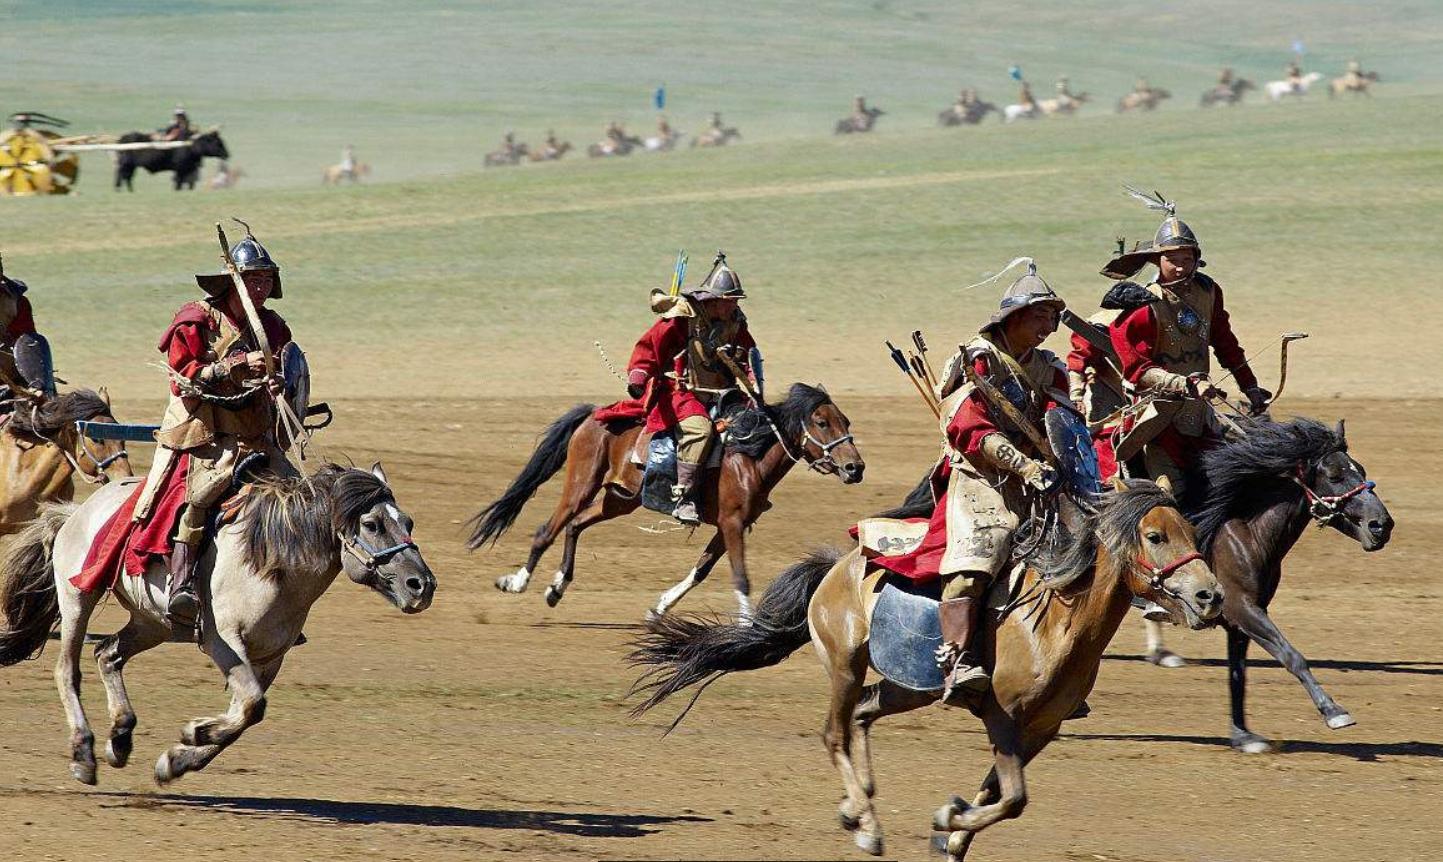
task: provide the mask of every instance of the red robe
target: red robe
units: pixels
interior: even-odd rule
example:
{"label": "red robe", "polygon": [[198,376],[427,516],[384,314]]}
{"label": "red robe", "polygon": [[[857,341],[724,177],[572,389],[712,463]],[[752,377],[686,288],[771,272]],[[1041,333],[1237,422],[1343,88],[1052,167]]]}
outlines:
{"label": "red robe", "polygon": [[20,335],[37,333],[34,320],[32,306],[28,298],[20,295],[17,300],[17,312],[4,332],[4,342],[12,345]]}
{"label": "red robe", "polygon": [[[646,390],[640,399],[626,399],[600,409],[593,416],[600,422],[646,418],[646,432],[653,433],[672,429],[683,419],[693,416],[708,416],[707,407],[690,391],[678,387],[676,381],[685,377],[689,319],[684,317],[662,318],[649,328],[635,345],[628,363],[628,381],[645,383]],[[749,357],[755,342],[744,321],[737,332],[733,343],[743,353],[737,363],[744,373],[750,374]],[[666,376],[669,370],[675,376]]]}

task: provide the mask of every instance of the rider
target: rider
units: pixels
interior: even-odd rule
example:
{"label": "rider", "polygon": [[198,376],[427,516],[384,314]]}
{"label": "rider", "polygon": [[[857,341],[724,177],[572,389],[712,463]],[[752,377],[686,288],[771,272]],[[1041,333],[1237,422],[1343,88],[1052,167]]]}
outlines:
{"label": "rider", "polygon": [[1068,76],[1060,76],[1055,83],[1055,89],[1059,97],[1066,99],[1073,98],[1070,89],[1070,82]]}
{"label": "rider", "polygon": [[676,505],[672,516],[688,526],[701,523],[693,488],[714,436],[712,409],[719,407],[726,394],[737,387],[736,377],[722,355],[750,378],[750,355],[756,346],[738,302],[746,297],[738,274],[727,265],[725,254],[719,251],[710,274],[701,284],[674,297],[662,291],[653,292],[652,309],[662,316],[637,342],[628,364],[627,391],[632,398],[641,399],[648,412],[647,432],[675,429],[677,440],[677,484],[671,489]]}
{"label": "rider", "polygon": [[1219,88],[1231,90],[1234,83],[1234,71],[1232,67],[1226,66],[1220,71],[1217,84]]}
{"label": "rider", "polygon": [[1028,81],[1022,80],[1018,103],[1030,112],[1034,112],[1038,109]]}
{"label": "rider", "polygon": [[1142,471],[1150,478],[1168,477],[1176,494],[1182,495],[1186,471],[1197,453],[1223,436],[1224,428],[1207,398],[1216,393],[1210,380],[1209,348],[1235,378],[1254,412],[1263,412],[1271,401],[1271,393],[1261,388],[1232,329],[1220,285],[1197,270],[1205,265],[1195,233],[1176,216],[1173,202],[1161,202],[1167,214],[1152,240],[1129,251],[1120,250],[1101,272],[1112,279],[1127,279],[1149,262],[1158,267],[1157,277],[1140,292],[1134,290],[1109,333],[1126,381],[1147,404],[1119,440],[1116,455],[1120,464],[1140,455]]}
{"label": "rider", "polygon": [[515,135],[514,131],[509,129],[504,133],[501,147],[501,151],[507,158],[515,158],[517,154],[518,146],[515,139]]}
{"label": "rider", "polygon": [[[134,520],[145,522],[158,498],[174,485],[184,483],[184,501],[173,536],[167,617],[177,626],[194,627],[199,608],[193,577],[210,510],[230,488],[236,468],[244,465],[254,472],[291,476],[295,471],[277,445],[273,397],[283,390],[280,379],[266,376],[267,363],[230,274],[196,276],[197,283],[208,296],[204,302],[188,302],[180,308],[158,344],[171,371],[171,398],[156,438],[160,447],[134,512]],[[280,315],[265,306],[267,299],[281,297],[280,269],[265,249],[247,229],[247,235],[230,249],[230,256],[260,317],[268,343],[276,352],[290,341],[290,330]]]}
{"label": "rider", "polygon": [[11,381],[44,396],[53,396],[55,392],[50,347],[45,337],[36,331],[31,303],[26,294],[28,288],[25,282],[6,276],[0,258],[0,346],[6,349],[0,352],[0,381],[6,381],[0,387],[0,412],[9,412],[13,407]]}
{"label": "rider", "polygon": [[[1131,386],[1123,381],[1120,362],[1112,349],[1104,349],[1075,331],[1070,338],[1071,349],[1067,358],[1069,399],[1087,421],[1098,457],[1100,474],[1104,480],[1110,478],[1117,470],[1113,446],[1114,434],[1120,427],[1119,412],[1130,403]],[[1100,304],[1102,310],[1088,318],[1087,322],[1096,328],[1102,342],[1110,343],[1111,327],[1131,308],[1150,299],[1142,286],[1130,281],[1119,281],[1105,294]]]}
{"label": "rider", "polygon": [[1347,64],[1344,79],[1344,85],[1349,89],[1358,89],[1362,87],[1364,81],[1360,62],[1356,59],[1351,59]]}
{"label": "rider", "polygon": [[194,131],[183,105],[177,105],[173,112],[171,123],[159,132],[159,139],[163,141],[178,141],[187,140],[193,136]]}
{"label": "rider", "polygon": [[1286,68],[1286,80],[1291,86],[1294,92],[1301,94],[1303,90],[1303,75],[1300,65],[1299,59],[1296,55],[1290,59]]}
{"label": "rider", "polygon": [[665,115],[659,115],[657,126],[657,136],[664,142],[669,141],[673,135],[673,131]]}
{"label": "rider", "polygon": [[1147,79],[1140,75],[1134,82],[1133,94],[1143,99],[1150,99],[1153,93],[1153,89]]}
{"label": "rider", "polygon": [[339,166],[343,175],[347,177],[354,178],[356,173],[357,164],[354,151],[354,146],[348,143],[343,147],[342,158]]}

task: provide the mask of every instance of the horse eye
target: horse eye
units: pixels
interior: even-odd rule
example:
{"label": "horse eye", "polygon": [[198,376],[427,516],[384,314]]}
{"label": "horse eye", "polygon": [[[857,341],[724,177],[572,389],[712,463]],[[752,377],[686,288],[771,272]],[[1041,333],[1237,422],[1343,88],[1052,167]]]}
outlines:
{"label": "horse eye", "polygon": [[409,533],[413,531],[414,521],[408,516],[404,516],[401,523],[406,532]]}
{"label": "horse eye", "polygon": [[1164,536],[1159,532],[1154,531],[1146,534],[1146,537],[1149,542],[1153,544],[1161,544],[1164,540]]}
{"label": "horse eye", "polygon": [[378,521],[374,516],[368,515],[361,518],[361,525],[366,531],[375,532],[378,528]]}
{"label": "horse eye", "polygon": [[827,420],[823,419],[819,419],[817,422],[818,428],[828,428],[829,424]]}

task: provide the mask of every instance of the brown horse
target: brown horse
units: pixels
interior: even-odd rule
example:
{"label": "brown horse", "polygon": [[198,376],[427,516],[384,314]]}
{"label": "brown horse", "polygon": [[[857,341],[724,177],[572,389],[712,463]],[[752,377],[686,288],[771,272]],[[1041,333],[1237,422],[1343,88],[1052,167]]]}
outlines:
{"label": "brown horse", "polygon": [[[1246,727],[1246,655],[1251,641],[1257,642],[1301,682],[1329,728],[1338,729],[1355,724],[1353,717],[1323,690],[1304,658],[1269,617],[1267,609],[1281,582],[1283,561],[1309,524],[1330,527],[1360,543],[1366,553],[1382,549],[1388,542],[1395,523],[1360,464],[1349,455],[1343,422],[1332,429],[1310,419],[1295,419],[1286,423],[1244,419],[1246,437],[1202,454],[1196,476],[1189,482],[1187,509],[1225,593],[1223,613],[1227,633],[1231,718],[1230,738],[1233,748],[1245,753],[1269,752],[1273,744]],[[1158,624],[1149,622],[1149,655],[1164,655]]]}
{"label": "brown horse", "polygon": [[[1082,704],[1095,682],[1103,651],[1128,611],[1132,596],[1150,598],[1200,628],[1218,615],[1222,602],[1219,586],[1195,547],[1193,527],[1181,516],[1172,497],[1150,481],[1117,482],[1080,521],[1060,551],[1028,565],[1000,620],[990,621],[978,639],[992,673],[992,688],[974,710],[984,722],[996,761],[971,805],[956,797],[936,813],[934,828],[945,833],[949,861],[964,859],[974,833],[1001,820],[1020,816],[1027,800],[1023,767],[1053,739],[1063,722]],[[872,801],[875,791],[868,734],[876,718],[922,707],[936,701],[939,692],[912,691],[888,680],[863,688],[869,664],[872,612],[888,574],[869,571],[858,550],[821,552],[787,570],[767,589],[751,627],[708,622],[699,619],[657,618],[649,621],[631,661],[652,668],[632,690],[649,693],[638,714],[692,684],[709,683],[725,673],[774,665],[810,640],[831,679],[832,692],[823,741],[847,788],[840,809],[842,826],[854,832],[857,845],[876,856],[882,852],[882,833]]]}
{"label": "brown horse", "polygon": [[77,422],[115,423],[105,391],[73,390],[43,402],[16,399],[13,412],[0,433],[0,529],[0,534],[13,534],[37,516],[39,503],[70,501],[74,498],[73,476],[77,474],[88,483],[98,484],[133,475],[123,441],[90,441],[79,432]]}
{"label": "brown horse", "polygon": [[[783,403],[734,414],[719,468],[703,476],[702,520],[717,529],[688,576],[662,596],[652,612],[661,616],[708,575],[724,551],[729,558],[740,613],[750,615],[750,586],[745,561],[745,530],[770,507],[769,493],[801,461],[824,474],[838,475],[845,484],[861,482],[865,465],[849,431],[850,422],[822,388],[796,383]],[[467,546],[473,550],[498,539],[511,525],[538,488],[565,465],[567,469],[564,491],[552,517],[536,531],[526,564],[516,573],[499,577],[495,587],[506,592],[524,592],[540,559],[565,529],[563,561],[545,596],[548,604],[555,607],[573,578],[576,547],[580,533],[588,527],[634,511],[639,506],[642,469],[631,461],[643,428],[639,424],[601,423],[590,419],[596,407],[582,403],[555,421],[544,433],[528,463],[506,491],[470,520],[473,527]]]}

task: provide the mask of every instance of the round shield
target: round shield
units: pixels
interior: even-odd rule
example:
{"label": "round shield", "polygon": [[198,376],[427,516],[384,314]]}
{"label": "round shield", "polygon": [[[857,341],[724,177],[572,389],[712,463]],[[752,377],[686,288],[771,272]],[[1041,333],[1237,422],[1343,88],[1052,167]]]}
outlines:
{"label": "round shield", "polygon": [[295,342],[289,342],[280,349],[280,370],[284,386],[284,397],[295,413],[296,417],[304,419],[310,403],[310,379],[308,363],[305,354]]}
{"label": "round shield", "polygon": [[24,384],[49,396],[56,395],[56,384],[50,346],[47,339],[39,333],[24,333],[17,338],[12,349],[16,369]]}
{"label": "round shield", "polygon": [[1096,452],[1084,419],[1074,411],[1065,407],[1058,407],[1047,411],[1044,422],[1049,440],[1058,461],[1059,472],[1066,487],[1074,493],[1083,496],[1092,496],[1102,492],[1101,474]]}

